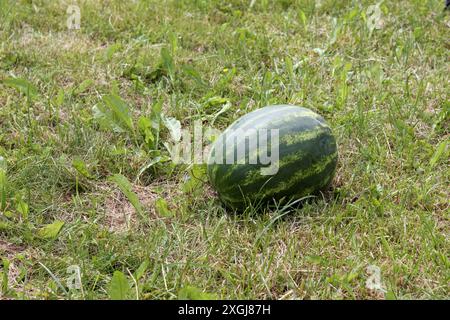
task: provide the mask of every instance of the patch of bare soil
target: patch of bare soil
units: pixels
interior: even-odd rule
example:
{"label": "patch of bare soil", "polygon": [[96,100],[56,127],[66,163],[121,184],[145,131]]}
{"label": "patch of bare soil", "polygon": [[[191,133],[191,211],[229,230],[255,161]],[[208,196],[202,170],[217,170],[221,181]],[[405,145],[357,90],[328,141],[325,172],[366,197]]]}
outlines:
{"label": "patch of bare soil", "polygon": [[[114,186],[108,186],[110,195],[106,198],[104,206],[106,222],[106,226],[110,232],[121,233],[125,232],[133,228],[138,219],[136,210],[123,193]],[[141,204],[151,219],[160,219],[155,209],[155,201],[159,198],[164,198],[167,202],[170,210],[176,210],[176,206],[171,200],[180,193],[179,188],[178,188],[172,184],[164,183],[146,186],[133,185],[132,190],[138,197]]]}

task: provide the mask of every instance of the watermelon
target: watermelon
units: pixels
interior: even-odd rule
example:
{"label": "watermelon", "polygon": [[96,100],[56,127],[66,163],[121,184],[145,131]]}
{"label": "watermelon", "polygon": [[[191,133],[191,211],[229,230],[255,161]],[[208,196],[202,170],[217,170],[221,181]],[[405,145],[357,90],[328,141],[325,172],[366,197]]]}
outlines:
{"label": "watermelon", "polygon": [[257,205],[277,201],[293,200],[309,195],[315,194],[329,186],[334,176],[338,157],[336,141],[329,126],[321,116],[309,109],[292,105],[272,105],[251,112],[238,119],[217,138],[211,147],[208,160],[207,173],[210,182],[225,205],[233,209],[243,210],[250,204]]}

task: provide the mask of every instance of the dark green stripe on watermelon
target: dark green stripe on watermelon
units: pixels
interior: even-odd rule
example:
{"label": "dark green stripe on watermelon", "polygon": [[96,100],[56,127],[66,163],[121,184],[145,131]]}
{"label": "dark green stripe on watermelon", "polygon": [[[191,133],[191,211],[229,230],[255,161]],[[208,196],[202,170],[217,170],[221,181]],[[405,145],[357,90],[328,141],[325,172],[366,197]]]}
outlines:
{"label": "dark green stripe on watermelon", "polygon": [[[244,193],[251,201],[262,199],[265,201],[273,199],[280,199],[284,197],[294,196],[301,197],[315,192],[327,186],[331,181],[337,162],[337,158],[332,158],[329,163],[325,165],[319,173],[305,177],[296,181],[289,182],[289,178],[293,174],[286,172],[280,176],[267,177],[262,184],[258,183],[249,186],[235,185],[237,187],[227,190],[224,199],[239,201]],[[293,185],[275,194],[271,193],[271,189],[275,188],[285,181],[288,181],[288,183]]]}
{"label": "dark green stripe on watermelon", "polygon": [[[231,125],[226,133],[240,128],[244,130],[251,128],[278,129],[280,141],[279,150],[279,170],[274,176],[264,176],[260,174],[261,164],[248,164],[248,156],[257,150],[248,150],[248,144],[245,148],[246,164],[208,164],[208,175],[211,182],[218,192],[221,199],[232,208],[243,209],[247,200],[251,202],[265,202],[275,199],[300,197],[317,192],[327,186],[332,181],[337,162],[337,149],[335,140],[330,129],[322,117],[305,108],[283,105],[263,108],[244,116]],[[211,151],[212,156],[216,148],[223,147],[219,139],[214,145]],[[243,144],[247,142],[240,136],[237,143]],[[235,155],[237,151],[237,145],[232,145]]]}
{"label": "dark green stripe on watermelon", "polygon": [[[332,136],[328,133],[321,133],[318,138],[313,141],[308,140],[289,146],[281,144],[279,149],[280,167],[275,179],[272,180],[280,181],[289,177],[300,168],[307,168],[319,161],[328,154],[334,154],[336,151],[336,145]],[[235,187],[234,183],[230,185],[229,181],[240,181],[239,185],[244,185],[251,181],[254,185],[263,184],[271,176],[264,176],[260,174],[260,169],[265,166],[259,164],[255,165],[233,165],[225,165],[219,166],[216,176],[216,183],[219,184],[219,188],[225,190]],[[282,160],[292,155],[296,158],[288,163],[284,164]],[[259,177],[248,181],[247,178],[250,173],[254,173],[254,175],[259,175]],[[326,144],[322,150],[317,147],[317,143],[322,143]],[[296,155],[296,152],[306,154],[306,156]],[[327,150],[326,154],[323,150]]]}

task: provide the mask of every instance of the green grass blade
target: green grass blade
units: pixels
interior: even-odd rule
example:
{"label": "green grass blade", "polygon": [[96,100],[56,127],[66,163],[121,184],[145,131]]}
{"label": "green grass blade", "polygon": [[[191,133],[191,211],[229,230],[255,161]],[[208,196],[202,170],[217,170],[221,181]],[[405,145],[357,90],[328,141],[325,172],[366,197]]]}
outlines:
{"label": "green grass blade", "polygon": [[109,178],[109,180],[117,184],[117,185],[122,192],[134,207],[141,218],[145,218],[145,211],[137,195],[132,190],[132,186],[128,179],[124,176],[120,174],[115,174]]}
{"label": "green grass blade", "polygon": [[103,97],[103,101],[108,108],[112,111],[113,118],[116,123],[117,124],[124,129],[126,129],[134,134],[134,127],[132,118],[130,110],[126,103],[117,95],[107,95]]}
{"label": "green grass blade", "polygon": [[123,273],[119,271],[115,271],[109,285],[109,295],[110,299],[115,300],[126,300],[130,292],[130,285],[126,277]]}

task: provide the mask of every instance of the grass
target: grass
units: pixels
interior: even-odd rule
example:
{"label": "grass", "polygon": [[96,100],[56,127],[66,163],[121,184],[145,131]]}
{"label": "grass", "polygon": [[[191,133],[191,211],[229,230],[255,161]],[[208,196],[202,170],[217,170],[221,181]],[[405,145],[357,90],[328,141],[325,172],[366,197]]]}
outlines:
{"label": "grass", "polygon": [[[380,29],[369,31],[366,12],[372,1],[253,1],[155,1],[78,1],[81,15],[80,30],[68,30],[66,23],[69,1],[0,0],[0,264],[1,298],[8,299],[137,299],[213,298],[250,299],[449,299],[450,268],[449,255],[449,156],[448,42],[449,14],[443,12],[443,1],[382,1]],[[323,115],[335,132],[339,147],[339,168],[328,196],[306,202],[301,209],[284,207],[277,210],[248,211],[240,215],[226,210],[205,181],[201,167],[172,164],[164,144],[169,140],[169,129],[154,125],[175,117],[185,128],[197,121],[222,129],[247,112],[274,103],[287,103],[305,106]],[[381,285],[372,289],[365,284],[374,278],[378,266]]]}

